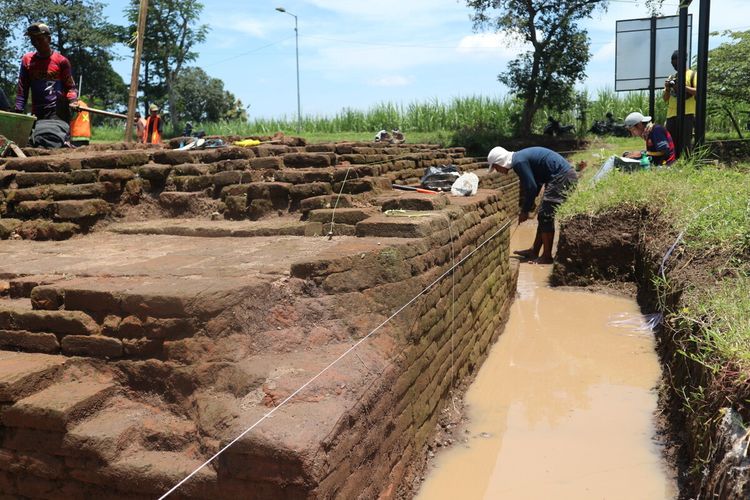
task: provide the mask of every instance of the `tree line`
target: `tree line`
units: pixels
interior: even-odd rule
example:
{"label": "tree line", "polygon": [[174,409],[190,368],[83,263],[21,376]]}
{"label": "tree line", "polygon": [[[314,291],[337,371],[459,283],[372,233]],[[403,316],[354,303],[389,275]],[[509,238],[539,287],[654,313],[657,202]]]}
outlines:
{"label": "tree line", "polygon": [[[123,110],[127,107],[128,87],[112,65],[119,57],[114,50],[120,45],[132,50],[137,29],[139,0],[131,0],[124,13],[129,24],[123,26],[110,23],[103,14],[105,4],[97,0],[0,0],[0,84],[10,98],[14,97],[21,55],[32,49],[24,34],[26,27],[37,21],[46,23],[51,29],[53,46],[70,60],[76,82],[83,76],[82,95],[89,105],[112,110]],[[191,65],[197,58],[196,46],[205,41],[209,26],[199,23],[203,5],[197,0],[150,0],[141,66],[139,105],[145,115],[149,105],[156,102],[175,128],[187,121],[206,122],[227,119],[246,119],[246,111],[243,105],[224,85],[220,79],[211,77],[202,69]]]}
{"label": "tree line", "polygon": [[[536,114],[542,110],[562,113],[572,109],[576,102],[575,85],[586,78],[585,70],[591,56],[589,35],[580,25],[581,20],[606,12],[611,0],[466,0],[466,5],[473,10],[472,19],[475,31],[502,32],[527,47],[498,74],[498,81],[506,85],[511,96],[521,104],[521,110],[513,115],[511,125],[517,135],[531,134]],[[124,26],[109,23],[103,15],[104,4],[97,0],[0,0],[0,83],[10,97],[14,95],[20,55],[31,48],[23,34],[25,27],[36,21],[46,22],[51,28],[53,45],[70,59],[76,80],[83,74],[83,96],[93,101],[88,104],[110,109],[123,109],[127,102],[127,86],[111,66],[118,57],[113,48],[125,46],[132,50],[137,23],[139,0],[131,0],[124,13],[128,24]],[[196,47],[205,41],[210,27],[200,22],[203,5],[199,0],[150,0],[141,66],[139,103],[145,114],[150,103],[157,103],[175,128],[186,121],[205,122],[248,119],[245,107],[224,85],[220,79],[211,77],[202,69],[193,65],[197,57]],[[731,40],[710,52],[709,91],[709,112],[728,117],[740,135],[742,126],[737,104],[748,105],[747,80],[750,73],[750,31],[722,33]],[[649,15],[659,15],[664,0],[645,0],[644,8]]]}

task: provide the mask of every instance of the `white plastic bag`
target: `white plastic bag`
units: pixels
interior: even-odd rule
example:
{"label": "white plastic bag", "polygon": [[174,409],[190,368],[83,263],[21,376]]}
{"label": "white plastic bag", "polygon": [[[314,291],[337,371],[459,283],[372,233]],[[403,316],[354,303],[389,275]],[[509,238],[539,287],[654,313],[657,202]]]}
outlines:
{"label": "white plastic bag", "polygon": [[477,193],[479,184],[479,179],[477,175],[471,172],[463,174],[456,179],[451,188],[451,194],[455,196],[472,196]]}

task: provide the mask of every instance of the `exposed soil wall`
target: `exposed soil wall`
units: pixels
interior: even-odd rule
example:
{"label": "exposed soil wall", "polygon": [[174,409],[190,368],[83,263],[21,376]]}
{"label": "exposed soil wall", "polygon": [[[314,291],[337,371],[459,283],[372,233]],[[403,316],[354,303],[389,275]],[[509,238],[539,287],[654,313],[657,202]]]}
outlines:
{"label": "exposed soil wall", "polygon": [[688,295],[697,288],[716,286],[721,278],[714,271],[722,256],[694,255],[679,246],[666,263],[664,270],[670,281],[669,290],[657,289],[655,281],[660,275],[663,257],[678,235],[659,214],[623,208],[596,217],[576,216],[562,224],[557,258],[552,279],[554,284],[561,285],[613,287],[619,291],[628,290],[627,283],[635,284],[633,291],[645,313],[661,312],[665,316],[657,332],[659,354],[664,368],[663,404],[670,428],[680,448],[677,458],[680,469],[681,498],[703,498],[744,499],[750,497],[750,459],[747,455],[748,438],[747,424],[750,420],[748,384],[736,385],[741,376],[732,381],[717,375],[691,355],[689,342],[684,341],[691,335],[704,335],[699,326],[675,321],[675,314],[686,302]]}

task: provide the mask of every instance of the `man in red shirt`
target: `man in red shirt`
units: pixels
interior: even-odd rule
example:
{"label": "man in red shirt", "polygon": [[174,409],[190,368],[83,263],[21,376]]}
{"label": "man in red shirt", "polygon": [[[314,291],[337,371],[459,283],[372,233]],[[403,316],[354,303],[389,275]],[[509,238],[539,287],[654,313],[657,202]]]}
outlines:
{"label": "man in red shirt", "polygon": [[42,23],[34,23],[27,29],[26,33],[36,51],[25,54],[22,59],[19,74],[15,107],[15,112],[24,113],[30,89],[32,98],[31,112],[39,119],[31,138],[36,145],[46,147],[61,147],[68,142],[71,107],[77,107],[77,89],[72,75],[70,62],[58,52],[53,51],[51,47],[51,32],[48,26]]}

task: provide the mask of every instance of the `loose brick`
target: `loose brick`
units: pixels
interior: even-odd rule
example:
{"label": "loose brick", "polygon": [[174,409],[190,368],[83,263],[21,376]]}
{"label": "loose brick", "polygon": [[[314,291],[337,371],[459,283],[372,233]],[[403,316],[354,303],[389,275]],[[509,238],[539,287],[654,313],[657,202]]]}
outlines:
{"label": "loose brick", "polygon": [[66,220],[76,220],[100,217],[106,215],[110,212],[111,207],[106,201],[99,199],[90,199],[86,200],[70,200],[55,202],[55,209],[56,215],[59,219]]}
{"label": "loose brick", "polygon": [[101,172],[98,178],[99,182],[121,183],[129,181],[135,177],[135,172],[129,169],[109,169],[101,171]]}
{"label": "loose brick", "polygon": [[123,347],[121,342],[117,339],[105,336],[97,335],[88,336],[74,335],[67,335],[62,340],[61,345],[63,353],[70,356],[86,356],[100,358],[117,358],[122,356],[123,352]]}
{"label": "loose brick", "polygon": [[42,241],[46,241],[50,240],[57,241],[67,239],[80,232],[80,227],[74,223],[56,223],[41,219],[25,221],[17,229],[17,233],[24,239]]}
{"label": "loose brick", "polygon": [[309,220],[312,222],[330,223],[333,215],[336,223],[345,224],[354,226],[359,222],[366,219],[372,215],[373,213],[364,209],[354,208],[339,208],[334,211],[333,209],[320,209],[311,211],[309,215]]}
{"label": "loose brick", "polygon": [[60,309],[63,304],[64,298],[61,290],[55,287],[40,284],[32,288],[29,294],[33,308],[39,310],[47,310],[54,311]]}
{"label": "loose brick", "polygon": [[87,335],[92,335],[99,332],[99,326],[91,317],[81,312],[75,311],[46,311],[36,310],[30,311],[16,310],[11,312],[11,316],[16,329],[34,332],[51,332],[64,335],[72,334]]}
{"label": "loose brick", "polygon": [[283,155],[284,166],[288,168],[324,168],[329,167],[333,164],[332,157],[334,155],[322,153],[291,153]]}
{"label": "loose brick", "polygon": [[278,157],[263,157],[251,159],[249,164],[251,169],[258,170],[277,170],[282,168],[284,164],[282,158]]}
{"label": "loose brick", "polygon": [[65,184],[72,181],[69,174],[62,172],[44,172],[36,173],[20,172],[15,175],[15,180],[18,187],[23,188],[44,184]]}
{"label": "loose brick", "polygon": [[294,185],[289,190],[290,199],[298,201],[307,198],[332,194],[332,189],[330,183],[318,182],[311,183]]}
{"label": "loose brick", "polygon": [[335,194],[331,194],[331,195],[317,196],[306,198],[300,201],[300,210],[303,212],[308,212],[317,209],[332,208],[335,206],[342,208],[348,208],[352,207],[352,197],[349,195],[345,195],[339,196]]}
{"label": "loose brick", "polygon": [[149,162],[149,153],[142,151],[127,151],[123,152],[99,153],[94,156],[82,159],[81,164],[82,168],[87,169],[91,168],[98,169],[109,169],[120,168],[144,165]]}
{"label": "loose brick", "polygon": [[153,161],[158,164],[175,165],[187,163],[191,163],[194,159],[190,151],[184,151],[168,150],[166,151],[157,151],[153,153]]}

